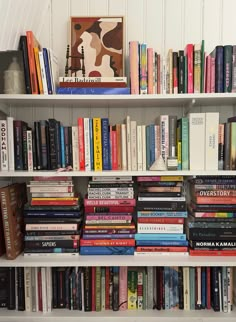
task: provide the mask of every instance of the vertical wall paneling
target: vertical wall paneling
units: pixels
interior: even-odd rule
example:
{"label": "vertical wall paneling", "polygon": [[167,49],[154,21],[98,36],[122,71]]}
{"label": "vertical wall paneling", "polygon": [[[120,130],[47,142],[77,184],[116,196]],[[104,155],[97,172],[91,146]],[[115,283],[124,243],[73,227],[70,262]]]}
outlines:
{"label": "vertical wall paneling", "polygon": [[184,10],[184,15],[183,20],[185,21],[183,33],[184,31],[184,35],[183,38],[184,40],[184,46],[189,43],[197,44],[201,42],[202,38],[202,10],[203,0],[184,0],[183,8]]}
{"label": "vertical wall paneling", "polygon": [[99,0],[99,4],[97,0],[89,0],[89,15],[99,16],[102,15],[107,16],[108,14],[108,0]]}
{"label": "vertical wall paneling", "polygon": [[222,16],[223,14],[222,23],[223,23],[222,30],[222,36],[223,44],[226,45],[230,44],[235,45],[236,43],[236,26],[235,11],[235,7],[236,1],[234,0],[224,0],[223,3],[223,11]]}
{"label": "vertical wall paneling", "polygon": [[51,0],[48,0],[44,2],[41,8],[41,18],[36,30],[35,29],[35,34],[36,34],[42,46],[48,48],[52,48],[52,39],[51,37],[52,33],[51,14]]}
{"label": "vertical wall paneling", "polygon": [[209,53],[215,48],[215,46],[221,43],[221,31],[222,25],[220,24],[221,20],[221,16],[222,12],[220,11],[221,9],[221,1],[223,0],[205,0],[204,3],[204,14],[203,33],[203,37],[205,40],[205,44],[206,52]]}
{"label": "vertical wall paneling", "polygon": [[88,15],[88,4],[89,0],[71,0],[70,9],[70,16],[78,16],[76,17],[84,16]]}
{"label": "vertical wall paneling", "polygon": [[52,47],[55,53],[57,54],[59,63],[59,71],[60,75],[64,75],[64,71],[66,59],[65,60],[66,50],[67,44],[70,43],[69,34],[69,19],[70,15],[69,10],[69,0],[52,0],[52,37],[53,41],[52,43]]}

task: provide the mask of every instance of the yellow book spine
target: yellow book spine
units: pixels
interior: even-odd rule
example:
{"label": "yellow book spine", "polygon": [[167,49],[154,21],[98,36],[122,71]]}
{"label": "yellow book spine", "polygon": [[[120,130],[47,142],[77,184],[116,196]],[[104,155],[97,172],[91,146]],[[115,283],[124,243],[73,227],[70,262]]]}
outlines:
{"label": "yellow book spine", "polygon": [[138,284],[137,277],[137,271],[130,270],[129,272],[128,270],[128,309],[131,310],[136,310],[137,306],[137,301],[138,297],[137,292],[137,282]]}
{"label": "yellow book spine", "polygon": [[102,150],[101,131],[101,118],[93,118],[93,133],[94,155],[94,170],[97,171],[102,171],[103,168],[102,163]]}
{"label": "yellow book spine", "polygon": [[36,67],[37,77],[39,89],[39,93],[42,94],[44,93],[43,89],[43,85],[42,80],[40,64],[39,59],[39,51],[38,47],[34,47],[33,50],[34,48],[35,63]]}

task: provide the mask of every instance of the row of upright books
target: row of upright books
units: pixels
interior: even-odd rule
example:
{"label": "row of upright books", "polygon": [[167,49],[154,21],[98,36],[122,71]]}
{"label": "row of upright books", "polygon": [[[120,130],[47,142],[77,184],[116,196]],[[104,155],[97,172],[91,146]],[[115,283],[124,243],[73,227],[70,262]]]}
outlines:
{"label": "row of upright books", "polygon": [[115,311],[136,310],[163,310],[176,309],[189,311],[190,310],[212,309],[217,312],[230,313],[233,307],[234,273],[232,267],[125,267],[101,267],[34,267],[0,268],[0,282],[1,288],[0,307],[21,311],[32,312],[50,312],[55,309],[61,308],[88,312],[111,310]]}
{"label": "row of upright books", "polygon": [[187,44],[184,50],[175,51],[169,48],[167,55],[163,56],[152,48],[148,48],[147,44],[136,41],[130,41],[129,46],[130,80],[131,94],[167,94],[190,93],[211,93],[236,92],[236,67],[235,63],[236,51],[236,46],[230,45],[221,46],[221,45],[216,46],[210,54],[205,53],[205,44],[203,39],[202,44]]}
{"label": "row of upright books", "polygon": [[128,116],[122,124],[109,125],[109,118],[77,118],[77,126],[63,126],[61,122],[54,119],[35,121],[32,129],[23,121],[15,120],[11,117],[0,121],[1,136],[0,141],[0,150],[1,162],[0,167],[1,171],[16,170],[52,170],[70,166],[75,171],[127,170],[132,171],[161,170],[236,170],[236,117],[228,118],[227,123],[219,123],[219,112],[211,113],[190,113],[188,118],[184,117],[179,119],[174,115],[158,115],[156,122],[148,125],[139,125]]}

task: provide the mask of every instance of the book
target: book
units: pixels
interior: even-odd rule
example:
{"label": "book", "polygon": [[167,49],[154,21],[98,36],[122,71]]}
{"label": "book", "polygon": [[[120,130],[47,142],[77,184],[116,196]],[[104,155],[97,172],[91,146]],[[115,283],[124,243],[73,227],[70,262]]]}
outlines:
{"label": "book", "polygon": [[206,118],[205,113],[190,113],[189,116],[189,142],[191,142],[191,144],[189,144],[189,162],[190,170],[201,170],[205,169],[205,130]]}
{"label": "book", "polygon": [[108,87],[83,87],[79,88],[75,87],[57,87],[56,92],[56,94],[61,94],[66,95],[70,94],[87,95],[129,95],[130,93],[130,88],[128,87],[116,87],[112,88]]}
{"label": "book", "polygon": [[5,240],[6,248],[6,255],[8,259],[14,259],[20,254],[23,249],[23,209],[24,205],[27,201],[26,187],[24,183],[16,183],[6,187],[0,188],[0,199],[3,222]]}
{"label": "book", "polygon": [[22,35],[20,36],[19,45],[19,50],[23,51],[22,52],[23,57],[24,75],[26,91],[27,94],[31,94],[32,92],[31,87],[30,72],[29,67],[28,50],[27,43],[27,39],[26,35]]}
{"label": "book", "polygon": [[26,32],[27,43],[28,55],[29,65],[30,77],[32,94],[39,94],[38,82],[36,68],[34,52],[34,48],[37,47],[38,47],[39,50],[41,50],[41,46],[35,36],[33,32],[34,31],[29,30],[27,31]]}

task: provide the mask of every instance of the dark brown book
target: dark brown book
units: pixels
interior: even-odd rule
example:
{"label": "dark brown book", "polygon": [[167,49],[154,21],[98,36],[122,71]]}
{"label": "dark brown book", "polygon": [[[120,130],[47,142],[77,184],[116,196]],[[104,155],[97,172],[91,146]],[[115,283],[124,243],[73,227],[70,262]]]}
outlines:
{"label": "dark brown book", "polygon": [[27,201],[26,187],[25,183],[16,183],[6,187],[0,188],[0,199],[2,215],[6,248],[6,255],[7,259],[14,259],[20,254],[23,249],[23,211],[24,205]]}

